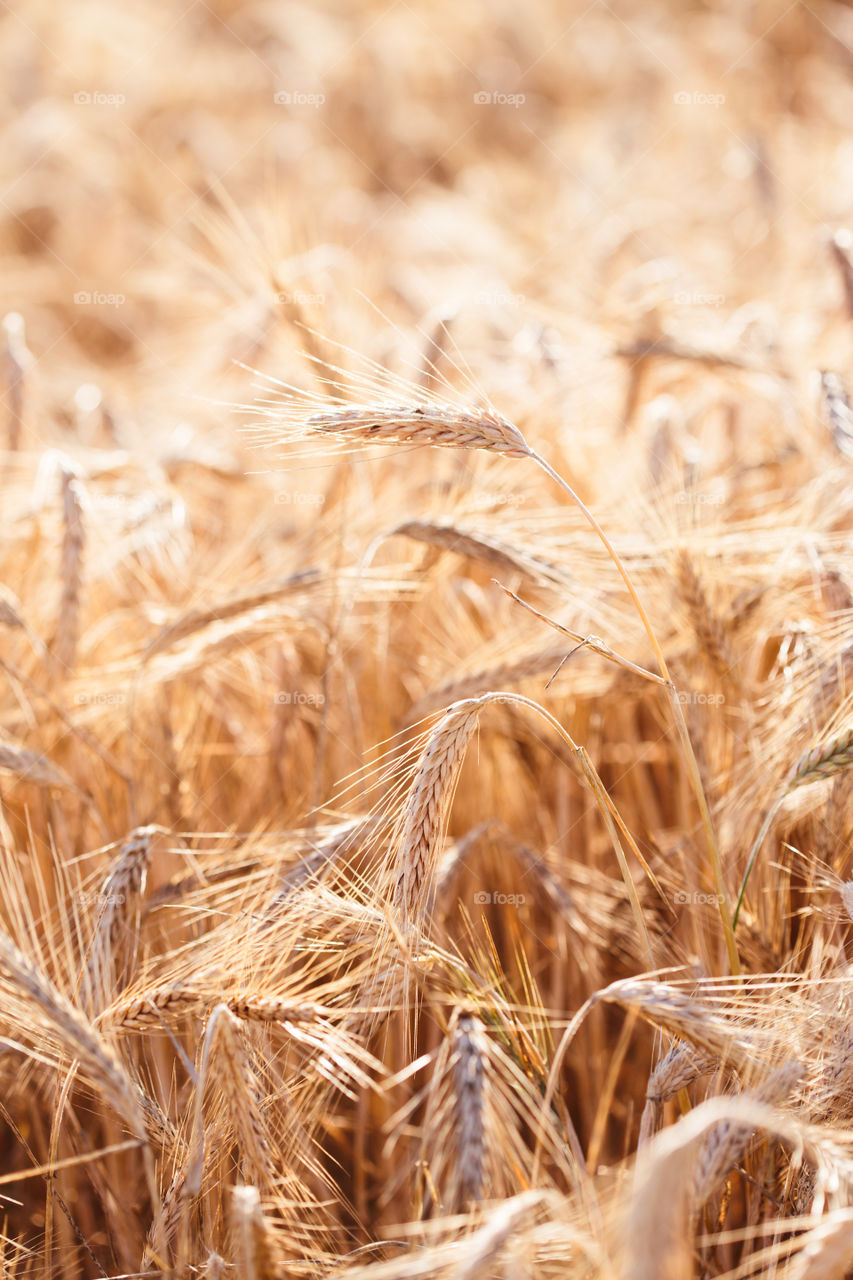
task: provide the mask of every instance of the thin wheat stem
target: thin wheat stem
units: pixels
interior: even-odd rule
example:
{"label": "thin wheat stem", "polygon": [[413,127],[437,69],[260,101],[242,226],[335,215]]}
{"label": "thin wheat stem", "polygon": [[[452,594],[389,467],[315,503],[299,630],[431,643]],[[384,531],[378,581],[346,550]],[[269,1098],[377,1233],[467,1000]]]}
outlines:
{"label": "thin wheat stem", "polygon": [[740,964],[728,902],[719,849],[705,792],[683,711],[662,650],[647,614],[624,564],[593,514],[575,491],[545,458],[530,448],[529,456],[541,469],[563,489],[579,509],[596,533],[623,580],[649,639],[662,676],[668,686],[688,769],[689,779],[699,807],[717,893],[717,901],[725,938],[730,968],[733,974],[740,974]]}

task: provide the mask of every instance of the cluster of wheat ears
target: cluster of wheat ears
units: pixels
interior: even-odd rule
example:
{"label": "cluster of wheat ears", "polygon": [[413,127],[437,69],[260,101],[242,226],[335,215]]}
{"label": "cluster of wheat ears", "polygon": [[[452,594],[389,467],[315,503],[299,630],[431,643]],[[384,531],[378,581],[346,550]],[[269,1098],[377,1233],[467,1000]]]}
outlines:
{"label": "cluster of wheat ears", "polygon": [[48,0],[32,0],[0,22],[0,66],[13,91],[1,122],[1,262],[10,293],[0,343],[0,1274],[46,1280],[92,1277],[589,1280],[844,1280],[853,1266],[853,417],[848,397],[853,309],[849,54],[853,11],[838,3],[605,3],[314,5],[156,0],[135,12],[84,0],[66,15]]}

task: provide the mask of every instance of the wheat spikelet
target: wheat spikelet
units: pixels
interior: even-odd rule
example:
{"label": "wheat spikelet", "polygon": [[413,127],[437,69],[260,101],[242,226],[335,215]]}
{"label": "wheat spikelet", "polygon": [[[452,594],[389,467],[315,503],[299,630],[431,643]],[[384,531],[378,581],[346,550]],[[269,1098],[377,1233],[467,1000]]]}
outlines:
{"label": "wheat spikelet", "polygon": [[62,545],[61,567],[62,589],[60,598],[53,653],[63,677],[72,674],[75,665],[80,625],[80,611],[85,533],[81,492],[81,483],[70,469],[63,467],[61,484],[64,527]]}
{"label": "wheat spikelet", "polygon": [[451,1063],[454,1091],[454,1128],[457,1144],[457,1160],[454,1170],[454,1189],[451,1206],[453,1212],[464,1211],[482,1198],[485,1188],[486,1134],[484,1093],[488,1087],[486,1046],[483,1026],[474,1015],[464,1014],[457,1018],[451,1032]]}
{"label": "wheat spikelet", "polygon": [[130,979],[135,961],[141,909],[141,899],[144,894],[153,837],[157,828],[149,827],[136,829],[122,846],[119,855],[101,887],[97,899],[99,906],[96,931],[89,960],[88,972],[95,1013],[102,1010],[111,991],[114,976],[122,986]]}
{"label": "wheat spikelet", "polygon": [[446,407],[432,404],[409,406],[379,404],[334,408],[310,415],[304,425],[311,431],[363,442],[427,445],[466,449],[470,448],[489,450],[509,457],[522,458],[529,456],[528,446],[518,429],[493,411]]}
{"label": "wheat spikelet", "polygon": [[468,743],[476,727],[482,700],[473,699],[453,704],[431,732],[419,760],[393,845],[395,853],[395,876],[394,903],[408,921],[421,924],[428,911],[433,893],[440,838]]}
{"label": "wheat spikelet", "polygon": [[594,999],[635,1009],[654,1026],[690,1043],[695,1049],[708,1054],[711,1058],[727,1060],[736,1067],[748,1065],[750,1058],[749,1039],[742,1034],[734,1035],[725,1015],[692,992],[666,983],[637,978],[615,981],[595,995]]}
{"label": "wheat spikelet", "polygon": [[680,1040],[675,1042],[669,1050],[660,1060],[650,1075],[645,1095],[646,1099],[642,1116],[638,1146],[643,1147],[651,1138],[658,1128],[663,1111],[663,1104],[702,1075],[712,1071],[717,1063],[715,1057],[696,1048],[690,1044]]}
{"label": "wheat spikelet", "polygon": [[677,1041],[659,1062],[650,1076],[646,1092],[646,1098],[655,1101],[662,1102],[667,1100],[701,1076],[715,1069],[717,1059],[712,1055],[701,1051],[683,1041]]}
{"label": "wheat spikelet", "polygon": [[214,1064],[216,1083],[225,1096],[244,1163],[244,1175],[251,1175],[261,1186],[271,1186],[275,1179],[275,1168],[269,1137],[262,1116],[262,1097],[258,1079],[247,1053],[240,1022],[225,1004],[218,1004],[211,1013],[206,1034],[205,1058],[207,1070],[212,1076]]}
{"label": "wheat spikelet", "polygon": [[123,1032],[143,1031],[150,1028],[161,1028],[168,1020],[203,1014],[210,1007],[210,997],[204,990],[197,987],[177,983],[152,988],[140,995],[130,995],[117,1002],[98,1016],[98,1023]]}
{"label": "wheat spikelet", "polygon": [[251,994],[242,994],[228,997],[226,1004],[228,1009],[239,1018],[245,1021],[295,1023],[315,1022],[329,1012],[319,1006],[306,1003],[297,1004],[274,998]]}

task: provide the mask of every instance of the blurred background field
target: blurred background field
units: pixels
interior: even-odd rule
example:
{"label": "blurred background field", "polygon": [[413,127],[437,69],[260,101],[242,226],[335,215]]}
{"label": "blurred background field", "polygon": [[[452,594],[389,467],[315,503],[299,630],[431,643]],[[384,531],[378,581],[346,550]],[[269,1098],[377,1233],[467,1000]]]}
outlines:
{"label": "blurred background field", "polygon": [[[797,758],[849,724],[853,419],[846,398],[853,330],[853,8],[833,0],[380,2],[27,2],[0,10],[0,275],[4,321],[0,362],[0,832],[3,935],[67,998],[140,1089],[157,1193],[138,1149],[73,1164],[130,1131],[56,1030],[22,1023],[22,970],[0,967],[0,1172],[22,1173],[57,1157],[72,1162],[48,1184],[38,1175],[14,1184],[3,1230],[9,1276],[288,1274],[666,1276],[844,1276],[844,1249],[804,1266],[818,1226],[844,1233],[851,1203],[847,898],[853,807],[844,752],[782,804],[779,792]],[[720,845],[730,907],[765,813],[780,808],[750,882],[737,935],[744,985],[734,986],[700,822],[673,719],[659,688],[587,648],[559,666],[572,644],[504,593],[495,578],[568,628],[654,670],[653,654],[616,571],[576,508],[529,463],[471,451],[289,447],[277,410],[290,391],[320,397],[340,369],[367,397],[433,394],[492,407],[518,426],[595,511],[636,582],[673,670]],[[410,779],[426,718],[455,700],[506,687],[538,699],[587,750],[661,892],[633,858],[629,889],[614,858],[611,833],[563,742],[512,704],[488,705],[459,776],[433,906],[434,954],[412,1033],[406,993],[387,1025],[364,1014],[362,998],[401,940],[381,931],[393,843],[384,827],[355,826],[377,799]],[[186,1192],[216,983],[237,1024],[244,993],[331,1009],[320,1045],[242,1022],[275,1176],[255,1177],[226,1087],[209,1106],[204,1184]],[[685,1223],[651,1213],[633,1176],[637,1147],[700,1103],[737,1094],[784,1112],[809,1153],[800,1167],[791,1136],[725,1142],[724,1112],[688,1173],[655,1147],[661,1206],[698,1178]],[[443,1047],[485,1043],[524,1101],[488,1117],[479,1194],[463,1196],[429,1141],[459,1133],[439,1105]],[[571,1017],[602,989],[660,968],[691,994],[687,1015],[643,980],[597,1002],[557,1054]],[[683,1085],[657,1096],[649,1080],[676,1037],[694,1047]],[[103,888],[120,864],[129,910],[104,924]],[[539,1154],[530,1106],[548,1096],[557,1141]],[[476,1235],[518,1208],[520,1225],[493,1246]],[[256,1211],[228,1196],[245,1181],[264,1196]],[[162,992],[179,988],[191,1002],[172,1016]]]}

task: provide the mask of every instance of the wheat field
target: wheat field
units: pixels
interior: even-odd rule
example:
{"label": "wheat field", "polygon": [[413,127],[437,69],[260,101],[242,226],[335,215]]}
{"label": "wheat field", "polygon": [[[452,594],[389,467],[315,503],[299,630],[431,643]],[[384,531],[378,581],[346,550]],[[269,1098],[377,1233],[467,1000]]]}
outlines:
{"label": "wheat field", "polygon": [[481,0],[152,0],[144,5],[26,0],[2,8],[0,440],[0,1272],[11,1280],[110,1277],[379,1280],[832,1280],[853,1275],[853,418],[846,387],[853,370],[853,8],[833,0],[531,0],[525,7]]}

